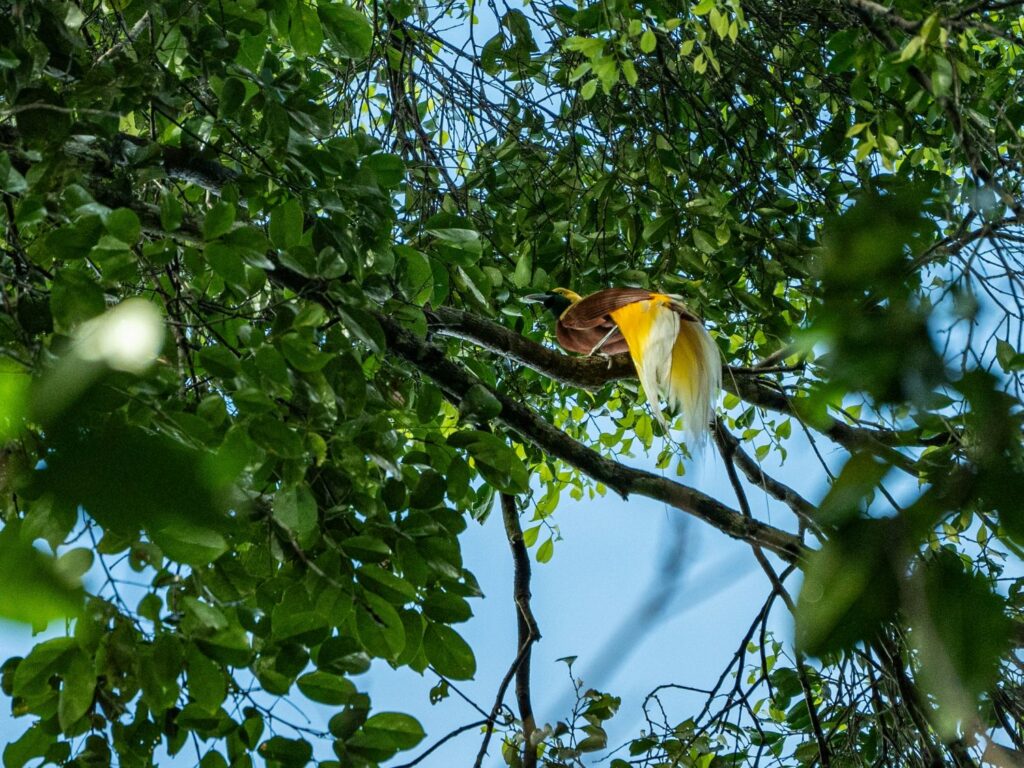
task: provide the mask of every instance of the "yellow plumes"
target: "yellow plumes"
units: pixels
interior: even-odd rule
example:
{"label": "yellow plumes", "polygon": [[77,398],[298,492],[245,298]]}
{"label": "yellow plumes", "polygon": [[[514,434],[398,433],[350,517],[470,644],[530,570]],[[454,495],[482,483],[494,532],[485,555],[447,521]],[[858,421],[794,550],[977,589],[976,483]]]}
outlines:
{"label": "yellow plumes", "polygon": [[720,386],[721,367],[717,347],[700,323],[681,319],[678,313],[670,307],[674,298],[664,294],[652,294],[650,300],[634,302],[612,312],[611,316],[625,339],[655,417],[668,429],[657,398],[662,395],[670,406],[682,410],[685,415],[688,443],[692,446],[698,445],[713,414],[714,400]]}

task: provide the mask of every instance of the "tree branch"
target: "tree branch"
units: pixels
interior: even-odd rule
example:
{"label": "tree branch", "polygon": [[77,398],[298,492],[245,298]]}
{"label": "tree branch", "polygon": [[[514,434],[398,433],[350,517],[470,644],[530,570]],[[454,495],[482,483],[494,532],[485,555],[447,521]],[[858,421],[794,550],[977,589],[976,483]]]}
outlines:
{"label": "tree branch", "polygon": [[[498,420],[547,453],[562,460],[626,498],[634,493],[660,501],[702,519],[732,537],[761,545],[789,562],[799,559],[804,551],[802,542],[794,535],[742,515],[700,491],[645,471],[632,468],[611,460],[576,441],[541,418],[529,408],[503,394],[494,392],[502,407]],[[470,387],[480,382],[461,367],[448,360],[441,348],[417,337],[388,316],[376,314],[392,351],[406,360],[430,378],[448,395],[461,399]]]}
{"label": "tree branch", "polygon": [[517,608],[518,641],[520,661],[516,669],[516,696],[524,737],[523,768],[535,768],[537,764],[537,750],[533,740],[536,725],[532,708],[530,685],[531,646],[540,639],[540,633],[530,605],[531,593],[530,587],[531,571],[529,556],[525,543],[514,496],[502,493],[501,498],[502,516],[514,563],[514,601]]}
{"label": "tree branch", "polygon": [[[493,321],[459,309],[440,307],[430,309],[431,329],[436,334],[462,339],[523,365],[563,384],[593,390],[609,382],[637,376],[628,353],[608,357],[572,357],[543,346]],[[895,432],[855,427],[829,417],[828,423],[816,429],[850,451],[867,450],[884,458],[895,466],[913,473],[913,460],[891,447],[897,437]],[[758,379],[756,370],[726,367],[723,371],[723,388],[752,405],[800,418],[800,414],[786,395]]]}
{"label": "tree branch", "polygon": [[739,440],[718,420],[715,428],[720,435],[720,439],[727,449],[729,458],[744,474],[750,482],[759,487],[773,497],[789,506],[798,517],[820,538],[820,528],[814,516],[815,507],[792,488],[767,474],[743,449]]}
{"label": "tree branch", "polygon": [[[843,0],[844,4],[857,11],[877,17],[900,29],[909,34],[918,34],[924,22],[905,18],[892,9],[872,0]],[[993,36],[998,37],[1018,45],[1024,45],[1024,39],[1014,34],[985,21],[976,21],[972,22],[959,15],[951,18],[939,18],[936,23],[950,31],[962,32],[973,27]]]}

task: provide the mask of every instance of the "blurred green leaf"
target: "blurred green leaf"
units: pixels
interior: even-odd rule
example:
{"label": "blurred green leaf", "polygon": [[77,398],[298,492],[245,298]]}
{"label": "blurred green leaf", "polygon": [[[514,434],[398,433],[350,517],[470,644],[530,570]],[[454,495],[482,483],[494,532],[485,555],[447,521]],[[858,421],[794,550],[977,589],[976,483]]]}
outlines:
{"label": "blurred green leaf", "polygon": [[49,620],[59,617],[76,615],[82,606],[83,594],[79,579],[60,568],[56,559],[44,554],[19,538],[16,525],[7,524],[0,531],[0,582],[5,586],[0,591],[0,616],[35,625],[45,625]]}
{"label": "blurred green leaf", "polygon": [[900,590],[898,576],[905,566],[901,540],[893,520],[854,520],[843,527],[819,550],[810,555],[798,599],[795,630],[798,647],[810,655],[821,656],[852,648],[856,642],[870,641],[886,622],[894,618],[899,605]]}

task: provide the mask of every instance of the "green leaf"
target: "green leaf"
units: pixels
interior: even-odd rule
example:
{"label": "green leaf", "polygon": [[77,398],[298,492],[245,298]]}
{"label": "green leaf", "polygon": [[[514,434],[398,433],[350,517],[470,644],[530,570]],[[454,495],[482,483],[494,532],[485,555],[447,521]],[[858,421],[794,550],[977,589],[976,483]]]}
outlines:
{"label": "green leaf", "polygon": [[338,311],[344,321],[346,326],[355,336],[369,347],[371,351],[379,353],[387,348],[386,340],[380,325],[371,313],[355,307],[339,307]]}
{"label": "green leaf", "polygon": [[394,712],[383,712],[371,716],[362,727],[363,732],[371,732],[385,736],[398,750],[406,750],[414,748],[425,738],[425,733],[419,721],[407,714]]}
{"label": "green leaf", "polygon": [[0,191],[12,194],[18,194],[27,190],[27,183],[23,175],[12,167],[9,155],[5,152],[0,153]]}
{"label": "green leaf", "polygon": [[356,572],[356,577],[361,585],[392,603],[402,605],[412,601],[416,596],[416,590],[410,583],[391,572],[372,564],[361,566]]}
{"label": "green leaf", "polygon": [[141,223],[135,212],[126,208],[119,208],[109,213],[105,222],[107,230],[110,234],[127,245],[131,246],[137,243],[141,234]]}
{"label": "green leaf", "polygon": [[429,662],[441,675],[456,680],[467,680],[472,678],[476,671],[476,661],[471,648],[456,631],[445,625],[429,621],[425,629],[423,643],[426,656]]}
{"label": "green leaf", "polygon": [[61,569],[54,558],[46,555],[19,539],[15,525],[7,524],[0,532],[0,584],[5,585],[0,591],[0,616],[35,625],[45,625],[49,620],[63,616],[75,616],[81,608],[83,596],[79,578],[70,575]]}
{"label": "green leaf", "polygon": [[18,739],[11,741],[3,748],[3,760],[4,768],[23,768],[29,761],[45,755],[47,751],[56,740],[57,736],[42,725],[42,721],[39,721],[23,733]]}
{"label": "green leaf", "polygon": [[275,736],[260,744],[257,751],[266,761],[279,763],[286,768],[300,768],[307,765],[312,758],[312,746],[305,739],[292,739],[281,736]]}
{"label": "green leaf", "polygon": [[212,660],[193,646],[188,649],[186,657],[186,669],[189,695],[202,707],[208,712],[215,713],[224,701],[227,693],[227,685],[225,675],[222,669]]}
{"label": "green leaf", "polygon": [[467,392],[459,404],[460,417],[483,422],[487,422],[499,415],[502,409],[501,403],[491,391],[482,385],[474,384]]}
{"label": "green leaf", "polygon": [[472,616],[472,611],[467,601],[463,598],[452,593],[433,590],[424,599],[422,603],[424,614],[430,619],[448,624],[468,621]]}
{"label": "green leaf", "polygon": [[395,608],[383,598],[369,592],[364,592],[362,600],[357,602],[355,612],[357,636],[367,652],[373,656],[389,659],[395,659],[405,647],[405,635],[403,623]]}
{"label": "green leaf", "polygon": [[236,216],[236,209],[234,205],[225,201],[218,201],[212,205],[206,214],[203,223],[203,234],[206,241],[214,240],[229,232],[234,224]]}
{"label": "green leaf", "polygon": [[71,656],[69,662],[62,675],[62,681],[58,704],[58,718],[62,730],[68,732],[77,721],[84,716],[91,707],[93,702],[97,679],[91,659],[82,652]]}
{"label": "green leaf", "polygon": [[370,52],[373,39],[373,30],[366,16],[361,12],[341,2],[318,4],[317,11],[335,52],[342,57],[352,59],[364,59]]}
{"label": "green leaf", "polygon": [[466,430],[454,433],[449,438],[449,444],[466,449],[476,463],[477,468],[487,481],[497,490],[504,493],[517,494],[526,492],[529,481],[529,473],[522,461],[505,442],[493,434],[474,430]]}
{"label": "green leaf", "polygon": [[28,698],[37,697],[54,693],[50,683],[51,678],[60,675],[66,668],[71,658],[81,653],[73,637],[58,637],[38,643],[25,658],[21,660],[15,671],[12,690],[13,695]]}
{"label": "green leaf", "polygon": [[538,548],[536,554],[537,563],[546,563],[550,561],[553,555],[554,546],[554,542],[552,538],[547,538]]}
{"label": "green leaf", "polygon": [[636,85],[638,81],[638,75],[634,63],[628,59],[621,62],[622,71],[628,83],[631,87]]}
{"label": "green leaf", "polygon": [[657,39],[655,33],[652,29],[647,29],[642,33],[640,40],[640,48],[642,52],[647,53],[653,52],[657,46]]}
{"label": "green leaf", "polygon": [[447,482],[441,474],[428,468],[420,473],[419,479],[409,498],[409,506],[413,509],[432,509],[442,505],[447,487]]}
{"label": "green leaf", "polygon": [[417,305],[422,305],[429,300],[433,291],[433,271],[427,257],[422,253],[412,248],[405,246],[394,246],[395,253],[402,258],[403,269],[401,273],[401,281],[402,289],[406,296]]}
{"label": "green leaf", "polygon": [[317,13],[302,0],[297,0],[292,9],[290,31],[290,40],[297,55],[301,57],[317,56],[323,44],[323,30]]}
{"label": "green leaf", "polygon": [[899,586],[896,575],[903,572],[904,565],[900,550],[900,537],[894,533],[894,520],[854,520],[830,538],[822,548],[810,555],[797,603],[796,634],[798,646],[810,655],[819,656],[851,648],[858,642],[873,638],[884,623],[895,616],[899,603]]}
{"label": "green leaf", "polygon": [[296,682],[301,692],[312,701],[329,705],[338,705],[346,703],[356,692],[355,686],[348,680],[340,676],[322,671],[316,671],[305,674],[298,678]]}
{"label": "green leaf", "polygon": [[317,529],[318,517],[316,501],[307,486],[303,484],[292,488],[282,488],[274,495],[273,504],[273,512],[274,518],[299,539],[304,540]]}
{"label": "green leaf", "polygon": [[173,232],[179,228],[184,218],[184,209],[175,192],[166,189],[161,195],[160,200],[160,218],[161,226],[165,231],[169,233]]}
{"label": "green leaf", "polygon": [[516,266],[512,279],[513,284],[518,288],[525,288],[531,284],[533,272],[532,257],[528,252],[521,255],[518,260]]}
{"label": "green leaf", "polygon": [[199,361],[211,374],[220,378],[231,378],[239,372],[239,364],[237,356],[228,349],[219,345],[203,347],[199,352]]}
{"label": "green leaf", "polygon": [[391,550],[384,541],[372,536],[360,535],[344,539],[340,545],[343,552],[353,558],[366,562],[379,562],[388,558],[391,554]]}
{"label": "green leaf", "polygon": [[860,453],[850,457],[819,506],[818,516],[821,522],[837,524],[856,516],[865,505],[865,501],[873,492],[890,468],[868,453]]}
{"label": "green leaf", "polygon": [[960,723],[977,716],[979,697],[990,689],[997,679],[1000,660],[1009,649],[1011,623],[1005,612],[1005,601],[982,575],[965,570],[963,561],[951,552],[942,550],[912,578],[910,589],[924,589],[925,605],[915,605],[911,612],[911,639],[918,652],[921,666],[920,678],[924,688],[936,697],[939,707],[939,729],[945,738],[955,738]]}
{"label": "green leaf", "polygon": [[376,176],[379,184],[385,188],[392,188],[398,186],[404,178],[405,172],[404,164],[399,156],[390,154],[374,154],[365,158],[362,166],[371,170]]}
{"label": "green leaf", "polygon": [[50,307],[56,331],[68,332],[85,321],[101,314],[106,308],[106,301],[102,289],[92,277],[83,271],[66,268],[58,272],[54,280],[50,300]]}
{"label": "green leaf", "polygon": [[1019,354],[1008,342],[1002,339],[996,339],[996,358],[1001,368],[1008,373],[1012,373],[1024,369],[1024,355]]}
{"label": "green leaf", "polygon": [[331,357],[318,349],[312,341],[297,333],[286,333],[277,342],[285,358],[292,367],[303,373],[312,373],[320,370],[330,361]]}
{"label": "green leaf", "polygon": [[440,229],[428,229],[426,233],[433,236],[451,248],[477,256],[482,255],[482,245],[478,231],[461,228],[444,228]]}
{"label": "green leaf", "polygon": [[583,85],[580,90],[580,95],[583,100],[588,101],[595,95],[598,85],[598,79],[592,78]]}
{"label": "green leaf", "polygon": [[7,358],[0,358],[0,444],[18,435],[21,431],[27,416],[29,391],[32,380],[28,369]]}
{"label": "green leaf", "polygon": [[268,229],[270,240],[275,247],[286,250],[295,247],[301,242],[304,228],[304,218],[301,204],[296,199],[289,199],[288,201],[276,207],[271,211]]}
{"label": "green leaf", "polygon": [[180,563],[196,566],[206,565],[213,562],[228,550],[228,543],[221,534],[210,529],[181,522],[150,531],[152,538],[168,558]]}

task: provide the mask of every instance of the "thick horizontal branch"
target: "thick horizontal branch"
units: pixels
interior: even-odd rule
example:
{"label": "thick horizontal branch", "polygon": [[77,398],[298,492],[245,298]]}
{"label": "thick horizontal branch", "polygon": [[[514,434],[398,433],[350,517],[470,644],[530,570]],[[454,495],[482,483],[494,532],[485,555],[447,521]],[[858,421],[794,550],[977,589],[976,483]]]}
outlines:
{"label": "thick horizontal branch", "polygon": [[[113,167],[123,167],[132,165],[138,153],[148,153],[156,149],[156,154],[169,178],[192,184],[212,192],[219,192],[224,185],[236,180],[239,174],[219,161],[202,157],[194,148],[188,148],[157,145],[143,138],[119,132],[112,140],[101,142],[92,141],[82,138],[73,138],[64,143],[63,150],[68,156],[92,165],[93,172],[101,174]],[[20,146],[20,135],[11,125],[0,126],[0,146],[16,149]],[[18,171],[26,171],[30,165],[14,151],[11,162]],[[48,105],[36,107],[41,110]]]}
{"label": "thick horizontal branch", "polygon": [[[611,381],[637,377],[628,353],[609,357],[572,357],[543,346],[493,321],[462,310],[440,307],[431,310],[432,322],[431,329],[434,333],[466,340],[564,384],[587,389],[595,389]],[[818,428],[821,433],[851,451],[866,450],[881,456],[904,471],[913,472],[913,460],[891,447],[898,437],[895,432],[854,427],[831,418],[828,423]],[[758,379],[754,370],[732,368],[725,365],[723,369],[723,388],[752,405],[800,418],[790,399],[783,393]]]}
{"label": "thick horizontal branch", "polygon": [[[796,536],[742,515],[700,491],[645,471],[629,467],[609,459],[573,439],[544,420],[526,406],[500,393],[493,393],[503,406],[498,419],[528,442],[537,446],[550,455],[562,460],[626,498],[632,494],[638,494],[667,504],[707,522],[732,537],[765,547],[789,562],[797,561],[804,548]],[[461,367],[450,361],[439,347],[417,337],[391,318],[377,315],[392,350],[430,378],[449,395],[461,399],[479,381]]]}

